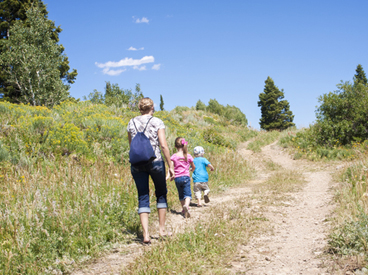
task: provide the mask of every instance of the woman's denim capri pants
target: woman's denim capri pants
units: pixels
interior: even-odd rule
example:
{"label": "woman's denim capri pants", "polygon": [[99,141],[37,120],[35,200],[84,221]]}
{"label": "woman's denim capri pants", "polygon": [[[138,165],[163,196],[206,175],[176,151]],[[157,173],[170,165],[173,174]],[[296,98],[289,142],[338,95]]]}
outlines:
{"label": "woman's denim capri pants", "polygon": [[167,192],[166,179],[165,166],[163,161],[155,161],[146,165],[138,166],[131,166],[131,173],[135,182],[137,188],[139,205],[138,208],[138,213],[150,213],[149,188],[149,175],[152,179],[155,187],[155,193],[157,200],[157,208],[167,208]]}

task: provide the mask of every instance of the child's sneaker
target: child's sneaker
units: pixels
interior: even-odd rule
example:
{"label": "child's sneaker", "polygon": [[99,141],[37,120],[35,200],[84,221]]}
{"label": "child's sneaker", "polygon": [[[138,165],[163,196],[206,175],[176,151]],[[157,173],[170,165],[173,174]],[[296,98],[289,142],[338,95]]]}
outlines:
{"label": "child's sneaker", "polygon": [[209,203],[210,201],[209,197],[207,196],[209,195],[204,195],[204,199],[205,203]]}
{"label": "child's sneaker", "polygon": [[184,216],[185,218],[189,218],[190,217],[190,213],[189,210],[185,204],[183,207]]}

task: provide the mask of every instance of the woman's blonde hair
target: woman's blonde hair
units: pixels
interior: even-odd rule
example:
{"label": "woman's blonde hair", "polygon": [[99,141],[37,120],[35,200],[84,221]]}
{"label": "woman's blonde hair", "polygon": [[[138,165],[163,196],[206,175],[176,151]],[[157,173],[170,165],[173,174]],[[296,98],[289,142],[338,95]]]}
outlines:
{"label": "woman's blonde hair", "polygon": [[153,99],[151,99],[147,97],[140,99],[139,104],[138,102],[138,107],[140,111],[143,115],[143,113],[148,113],[150,111],[154,104],[152,100]]}
{"label": "woman's blonde hair", "polygon": [[187,160],[188,148],[188,144],[185,140],[185,139],[181,137],[177,137],[175,140],[175,147],[178,148],[182,148],[183,150],[183,154],[184,156],[186,162]]}

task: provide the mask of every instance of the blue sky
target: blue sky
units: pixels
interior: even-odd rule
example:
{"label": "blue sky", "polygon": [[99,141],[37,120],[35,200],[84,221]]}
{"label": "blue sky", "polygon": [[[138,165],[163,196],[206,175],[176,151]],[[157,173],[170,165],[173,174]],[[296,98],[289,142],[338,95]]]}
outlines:
{"label": "blue sky", "polygon": [[315,120],[315,112],[319,96],[334,90],[340,81],[352,81],[356,66],[360,63],[368,73],[368,57],[367,53],[368,1],[364,0],[285,1],[263,0],[256,1],[240,0],[222,1],[214,0],[188,1],[170,0],[161,1],[143,0],[128,1],[108,0],[103,1],[87,0],[44,0],[49,12],[49,18],[63,29],[60,35],[60,43],[64,45],[71,67],[78,70],[77,82],[70,87],[71,95],[77,98],[85,97],[94,90],[104,91],[105,81],[118,84],[121,88],[134,90],[136,83],[140,83],[143,94],[153,99],[158,106],[162,94],[165,109],[170,110],[178,106],[194,106],[199,99],[206,103],[212,98],[224,105],[235,105],[243,111],[252,127],[259,128],[260,110],[257,104],[259,94],[263,91],[266,79],[269,75],[280,89],[284,89],[285,99],[289,101],[291,110],[295,116],[294,121],[299,128],[306,127]]}

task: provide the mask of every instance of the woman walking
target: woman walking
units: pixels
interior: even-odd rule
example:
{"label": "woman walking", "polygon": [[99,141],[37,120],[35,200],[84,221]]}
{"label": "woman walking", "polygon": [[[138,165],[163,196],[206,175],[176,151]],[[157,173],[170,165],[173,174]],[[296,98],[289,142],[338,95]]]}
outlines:
{"label": "woman walking", "polygon": [[138,132],[144,132],[144,135],[147,136],[153,149],[155,156],[156,156],[153,161],[146,164],[136,166],[131,164],[131,172],[135,182],[138,193],[138,202],[139,200],[138,214],[139,214],[143,232],[143,244],[151,244],[148,226],[149,213],[151,212],[150,208],[149,193],[149,175],[152,179],[155,187],[155,193],[157,200],[157,205],[159,221],[159,234],[164,237],[170,235],[166,231],[165,226],[167,203],[167,192],[165,166],[164,162],[161,156],[161,149],[169,168],[169,172],[170,176],[174,177],[174,170],[172,162],[170,160],[170,154],[167,143],[165,133],[165,126],[162,120],[153,116],[154,110],[154,106],[153,101],[149,98],[142,98],[138,105],[141,115],[130,120],[127,127],[128,132],[129,146],[132,142],[132,139],[136,136]]}

